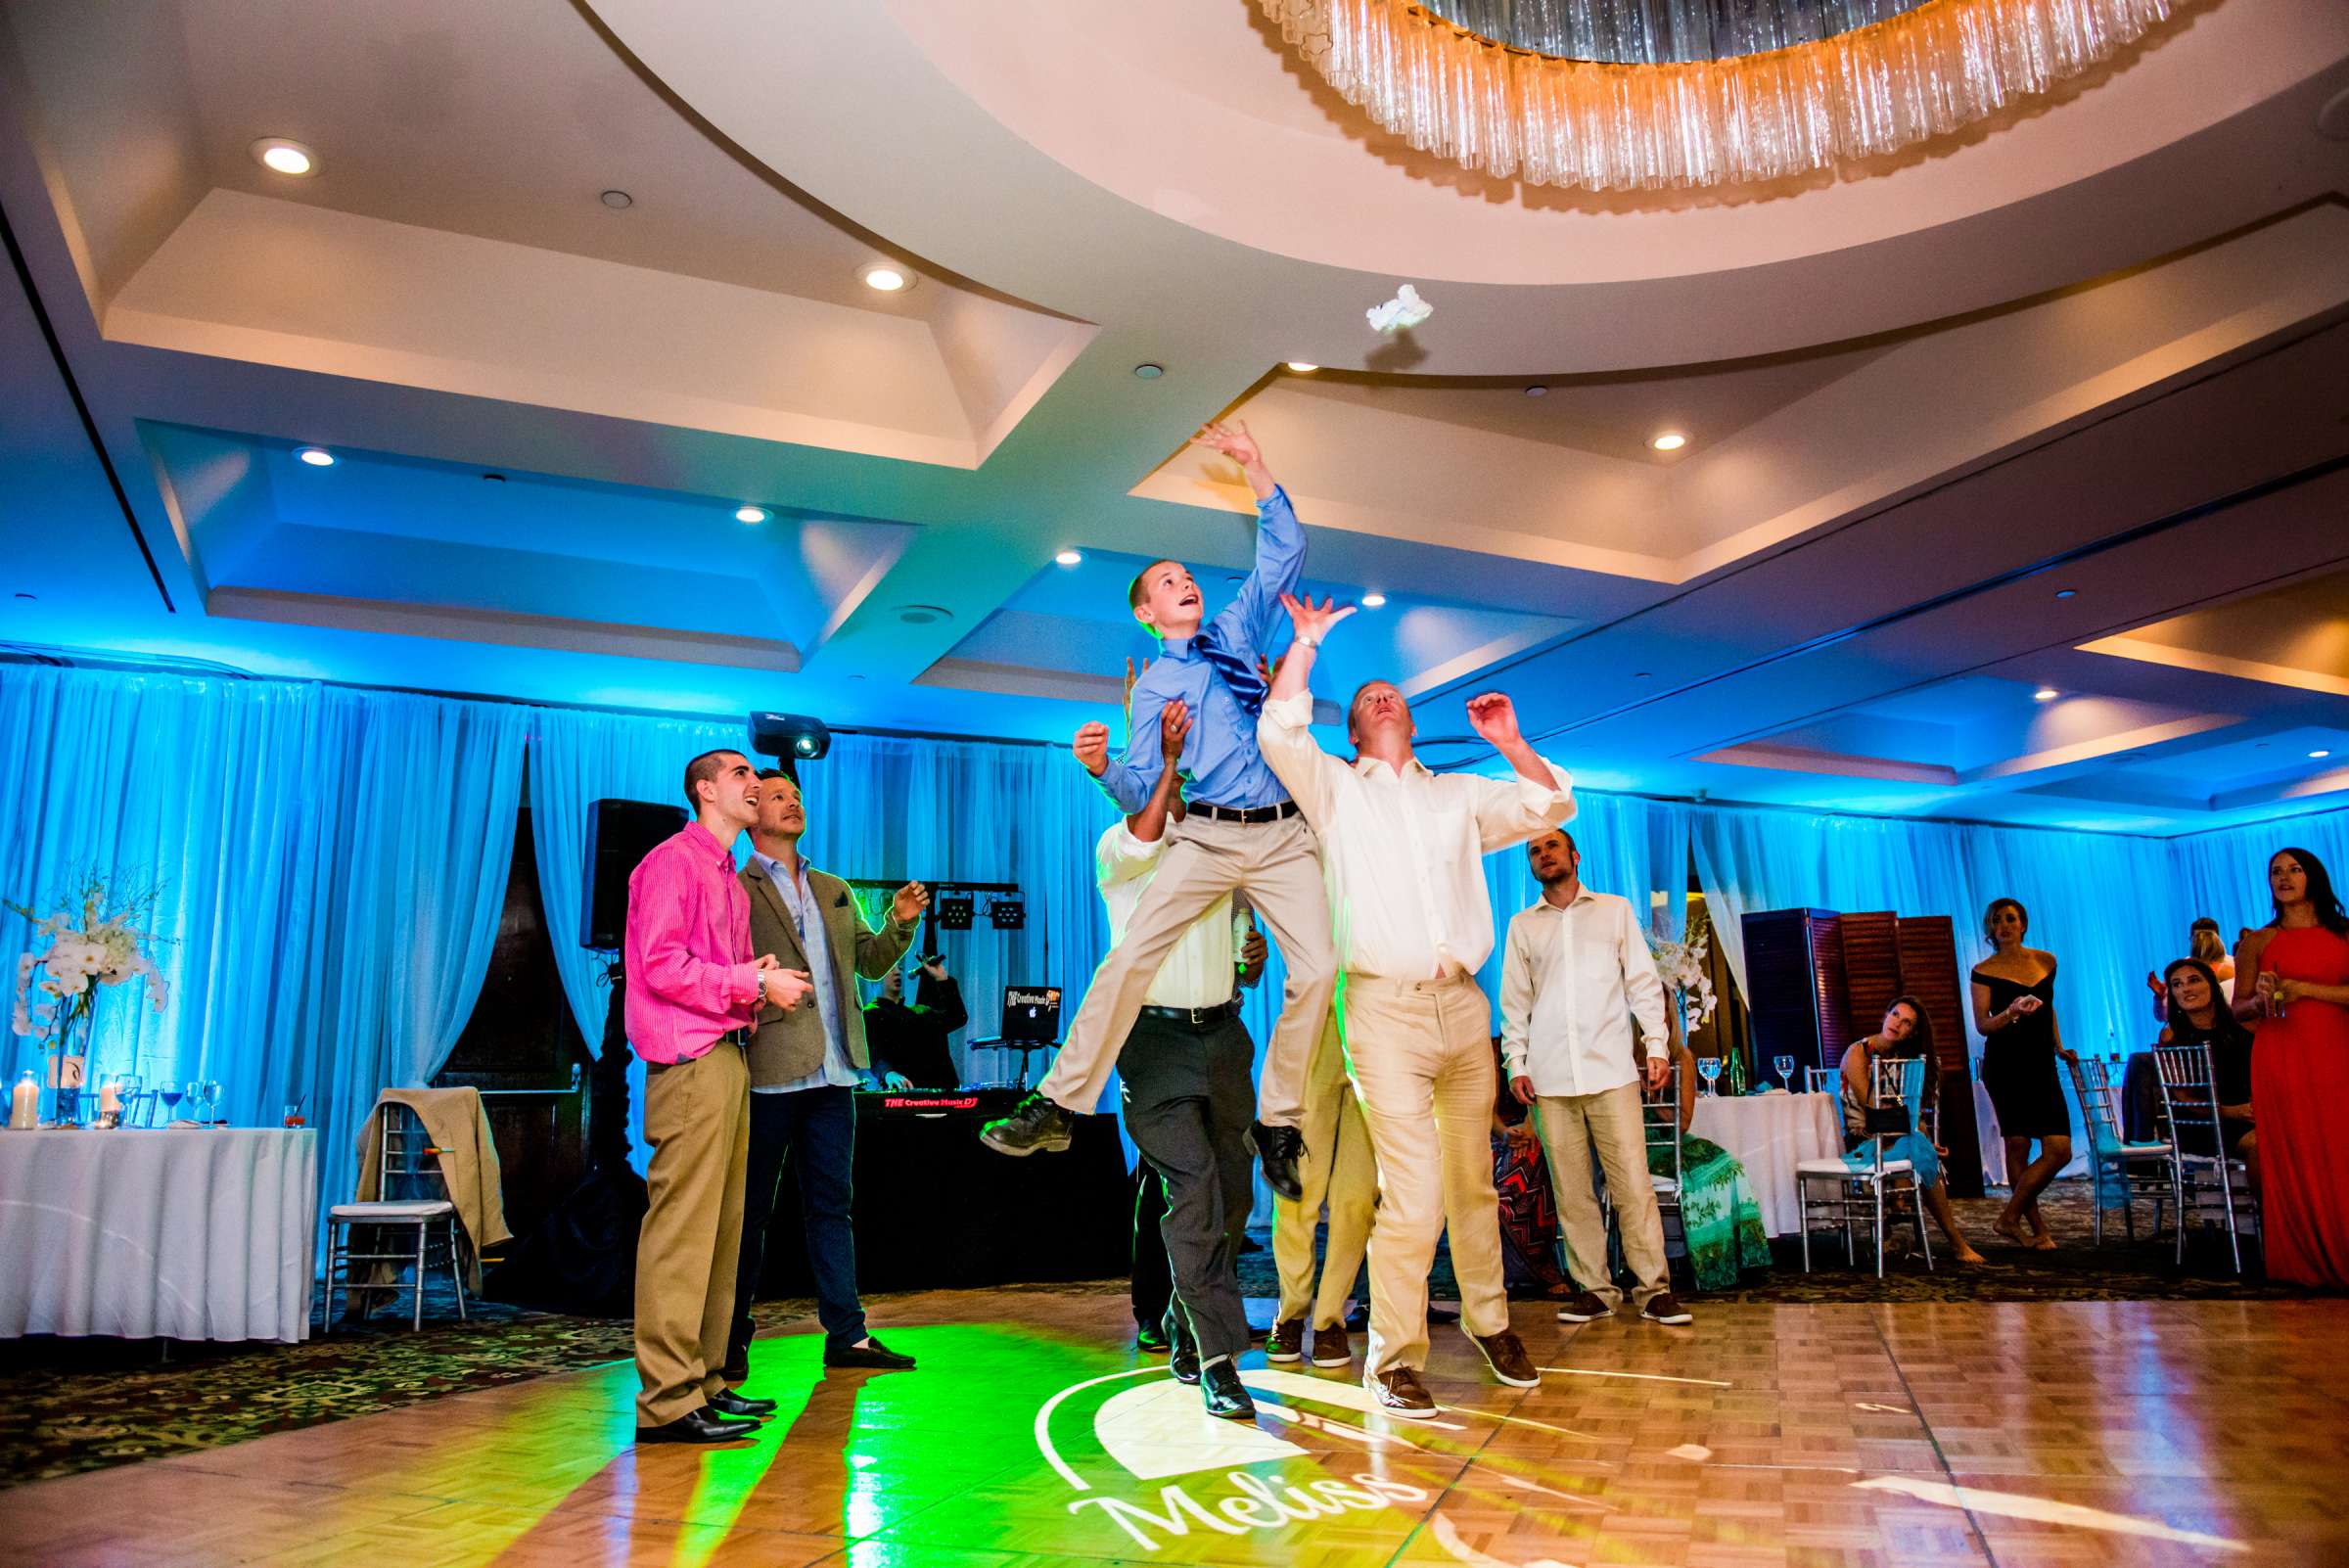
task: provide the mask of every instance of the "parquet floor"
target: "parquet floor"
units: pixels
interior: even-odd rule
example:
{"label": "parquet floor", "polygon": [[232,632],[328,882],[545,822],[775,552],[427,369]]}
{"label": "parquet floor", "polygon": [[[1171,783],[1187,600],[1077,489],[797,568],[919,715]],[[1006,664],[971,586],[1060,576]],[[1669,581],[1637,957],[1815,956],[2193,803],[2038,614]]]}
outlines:
{"label": "parquet floor", "polygon": [[1572,1329],[1520,1303],[1518,1326],[1550,1375],[1533,1392],[1496,1387],[1455,1329],[1438,1329],[1429,1385],[1447,1407],[1434,1424],[1365,1414],[1355,1375],[1245,1362],[1263,1412],[1253,1428],[1212,1421],[1156,1361],[1129,1353],[1120,1299],[939,1292],[893,1303],[888,1339],[923,1359],[916,1373],[823,1375],[813,1335],[760,1341],[751,1391],[783,1403],[757,1440],[730,1449],[633,1448],[630,1365],[620,1363],[7,1492],[0,1561],[57,1567],[248,1563],[429,1568],[849,1564],[849,1568],[999,1568],[1045,1563],[1598,1565],[2128,1565],[2349,1563],[2349,1302],[1715,1306],[1681,1331],[1621,1319]]}

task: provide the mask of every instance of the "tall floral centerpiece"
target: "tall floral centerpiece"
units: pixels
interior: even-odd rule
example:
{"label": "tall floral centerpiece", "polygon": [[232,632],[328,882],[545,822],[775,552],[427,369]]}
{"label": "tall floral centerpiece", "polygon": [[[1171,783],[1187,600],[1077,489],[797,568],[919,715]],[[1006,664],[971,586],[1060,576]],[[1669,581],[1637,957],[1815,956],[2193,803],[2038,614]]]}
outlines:
{"label": "tall floral centerpiece", "polygon": [[1658,975],[1669,995],[1674,1014],[1682,1023],[1682,1038],[1687,1039],[1708,1021],[1719,1004],[1709,970],[1710,930],[1701,904],[1693,910],[1681,937],[1672,937],[1664,910],[1657,908],[1648,944]]}
{"label": "tall floral centerpiece", "polygon": [[19,1037],[38,1037],[40,1049],[52,1058],[54,1067],[43,1075],[57,1084],[61,1122],[77,1097],[69,1087],[69,1061],[84,1066],[94,1037],[96,1010],[102,990],[144,978],[149,1005],[160,1015],[169,1004],[169,986],[148,949],[158,940],[144,926],[160,897],[160,889],[148,888],[124,894],[94,872],[82,875],[56,910],[46,915],[13,901],[7,906],[32,923],[36,941],[46,939],[47,948],[19,956],[12,1030]]}

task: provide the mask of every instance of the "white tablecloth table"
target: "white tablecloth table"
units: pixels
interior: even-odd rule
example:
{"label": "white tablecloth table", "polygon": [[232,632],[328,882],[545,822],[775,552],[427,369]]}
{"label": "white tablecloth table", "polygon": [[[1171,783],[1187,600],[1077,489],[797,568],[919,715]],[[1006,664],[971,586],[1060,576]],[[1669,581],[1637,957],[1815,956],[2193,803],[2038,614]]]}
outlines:
{"label": "white tablecloth table", "polygon": [[1688,1132],[1719,1144],[1741,1161],[1760,1209],[1765,1232],[1773,1236],[1798,1232],[1802,1222],[1795,1167],[1802,1160],[1838,1157],[1843,1153],[1839,1103],[1834,1095],[1777,1092],[1735,1096],[1700,1096],[1696,1101]]}
{"label": "white tablecloth table", "polygon": [[311,1130],[258,1129],[114,1130],[0,1130],[0,1337],[45,1334],[300,1342],[308,1338],[318,1193],[317,1137]]}

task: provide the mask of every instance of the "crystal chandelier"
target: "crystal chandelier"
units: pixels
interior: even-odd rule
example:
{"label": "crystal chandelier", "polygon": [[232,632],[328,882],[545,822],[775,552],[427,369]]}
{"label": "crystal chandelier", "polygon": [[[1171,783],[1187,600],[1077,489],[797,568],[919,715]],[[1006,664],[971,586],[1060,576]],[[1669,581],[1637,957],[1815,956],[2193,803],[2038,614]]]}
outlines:
{"label": "crystal chandelier", "polygon": [[1597,191],[1754,184],[1869,159],[1958,131],[2105,61],[2170,16],[2170,0],[1256,0],[1293,47],[1351,103],[1415,147],[1498,178]]}

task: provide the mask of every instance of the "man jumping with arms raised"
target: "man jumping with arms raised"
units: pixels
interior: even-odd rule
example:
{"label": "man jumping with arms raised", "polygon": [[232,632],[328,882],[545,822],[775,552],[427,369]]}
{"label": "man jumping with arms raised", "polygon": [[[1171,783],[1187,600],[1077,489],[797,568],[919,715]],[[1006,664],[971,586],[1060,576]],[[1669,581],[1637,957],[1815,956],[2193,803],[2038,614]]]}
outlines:
{"label": "man jumping with arms raised", "polygon": [[1336,961],[1315,836],[1257,748],[1257,721],[1267,687],[1258,669],[1259,654],[1280,616],[1280,599],[1298,586],[1306,548],[1302,527],[1246,428],[1209,425],[1195,440],[1239,464],[1258,500],[1259,522],[1255,568],[1230,606],[1203,625],[1203,596],[1191,573],[1175,560],[1154,562],[1132,581],[1128,599],[1135,619],[1162,641],[1162,654],[1142,674],[1131,692],[1126,758],[1107,757],[1105,725],[1081,730],[1079,754],[1126,816],[1142,811],[1164,764],[1159,753],[1161,710],[1179,700],[1194,717],[1179,769],[1189,779],[1187,814],[1170,829],[1155,876],[1118,944],[1098,968],[1047,1077],[1010,1117],[988,1125],[981,1135],[993,1148],[1015,1156],[1069,1146],[1072,1114],[1094,1110],[1161,964],[1200,916],[1233,891],[1245,890],[1281,949],[1287,972],[1283,1008],[1262,1067],[1255,1141],[1267,1184],[1292,1200],[1299,1196],[1300,1123],[1308,1069],[1336,986]]}

